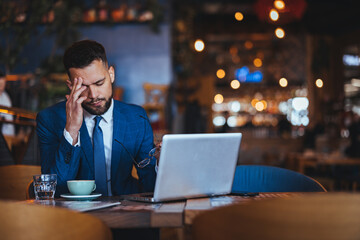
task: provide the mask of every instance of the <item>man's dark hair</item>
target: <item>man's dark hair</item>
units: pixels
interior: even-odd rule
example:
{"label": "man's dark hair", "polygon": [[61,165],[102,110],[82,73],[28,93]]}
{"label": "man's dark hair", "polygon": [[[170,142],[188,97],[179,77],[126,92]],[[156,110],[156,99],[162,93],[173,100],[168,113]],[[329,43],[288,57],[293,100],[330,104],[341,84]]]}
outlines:
{"label": "man's dark hair", "polygon": [[104,64],[108,64],[107,59],[104,47],[99,43],[95,41],[89,40],[84,40],[73,43],[65,52],[63,59],[64,66],[69,76],[69,68],[83,68],[88,66],[95,60],[101,60]]}
{"label": "man's dark hair", "polygon": [[0,70],[0,78],[2,78],[6,76],[4,72]]}

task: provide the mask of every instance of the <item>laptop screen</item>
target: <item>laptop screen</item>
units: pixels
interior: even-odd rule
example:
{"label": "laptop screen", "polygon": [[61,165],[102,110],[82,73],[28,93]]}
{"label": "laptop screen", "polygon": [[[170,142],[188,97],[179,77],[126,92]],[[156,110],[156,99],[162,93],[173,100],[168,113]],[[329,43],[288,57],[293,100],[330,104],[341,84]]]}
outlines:
{"label": "laptop screen", "polygon": [[159,162],[159,167],[155,186],[154,199],[159,201],[164,200],[181,199],[185,198],[206,196],[230,193],[231,189],[238,157],[242,133],[219,133],[215,134],[174,134],[164,135]]}

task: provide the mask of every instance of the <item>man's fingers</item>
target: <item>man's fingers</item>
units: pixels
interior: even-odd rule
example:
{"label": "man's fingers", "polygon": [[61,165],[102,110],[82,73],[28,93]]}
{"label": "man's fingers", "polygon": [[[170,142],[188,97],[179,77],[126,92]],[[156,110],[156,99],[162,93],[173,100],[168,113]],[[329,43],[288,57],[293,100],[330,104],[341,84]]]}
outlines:
{"label": "man's fingers", "polygon": [[68,78],[66,81],[66,84],[71,91],[72,89],[72,84],[70,80]]}
{"label": "man's fingers", "polygon": [[66,99],[69,100],[69,95],[65,95]]}
{"label": "man's fingers", "polygon": [[87,96],[83,96],[79,98],[76,100],[76,102],[81,104],[83,101],[87,99]]}
{"label": "man's fingers", "polygon": [[82,86],[83,81],[81,77],[79,77],[76,85],[76,90],[80,89]]}
{"label": "man's fingers", "polygon": [[77,101],[80,97],[81,94],[86,90],[86,86],[82,86],[74,92],[72,96],[74,101]]}
{"label": "man's fingers", "polygon": [[74,92],[76,88],[76,85],[78,81],[77,77],[76,79],[75,77],[71,85],[71,82],[70,84],[70,88],[71,90],[70,95],[71,97]]}

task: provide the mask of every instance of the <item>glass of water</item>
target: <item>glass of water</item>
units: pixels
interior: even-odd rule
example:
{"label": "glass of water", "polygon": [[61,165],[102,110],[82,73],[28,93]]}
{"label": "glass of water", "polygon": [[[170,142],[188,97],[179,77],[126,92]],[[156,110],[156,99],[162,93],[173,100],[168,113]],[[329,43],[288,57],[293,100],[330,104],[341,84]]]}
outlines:
{"label": "glass of water", "polygon": [[56,189],[57,179],[57,175],[55,174],[42,174],[40,175],[34,175],[33,178],[34,193],[35,193],[36,200],[50,200],[54,198],[55,191]]}

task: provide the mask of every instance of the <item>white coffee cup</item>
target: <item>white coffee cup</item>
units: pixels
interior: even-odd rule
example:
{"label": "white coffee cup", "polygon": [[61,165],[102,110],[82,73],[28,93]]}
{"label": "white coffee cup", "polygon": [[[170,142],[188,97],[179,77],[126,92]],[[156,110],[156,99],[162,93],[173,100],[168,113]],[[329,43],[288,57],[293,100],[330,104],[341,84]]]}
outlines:
{"label": "white coffee cup", "polygon": [[95,180],[69,180],[68,182],[67,180],[67,185],[70,192],[71,193],[74,195],[90,195],[96,188]]}

